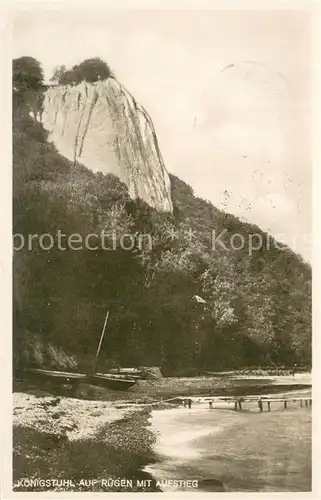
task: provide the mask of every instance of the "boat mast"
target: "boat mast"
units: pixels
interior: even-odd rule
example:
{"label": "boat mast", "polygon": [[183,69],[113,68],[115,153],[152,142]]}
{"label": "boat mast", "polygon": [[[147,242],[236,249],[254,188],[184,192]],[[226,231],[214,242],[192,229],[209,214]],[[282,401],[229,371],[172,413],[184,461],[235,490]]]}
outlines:
{"label": "boat mast", "polygon": [[109,315],[109,310],[108,310],[106,315],[104,324],[102,332],[99,343],[95,357],[92,370],[92,373],[95,373],[96,364],[97,364],[98,357],[102,343],[104,336],[105,331]]}

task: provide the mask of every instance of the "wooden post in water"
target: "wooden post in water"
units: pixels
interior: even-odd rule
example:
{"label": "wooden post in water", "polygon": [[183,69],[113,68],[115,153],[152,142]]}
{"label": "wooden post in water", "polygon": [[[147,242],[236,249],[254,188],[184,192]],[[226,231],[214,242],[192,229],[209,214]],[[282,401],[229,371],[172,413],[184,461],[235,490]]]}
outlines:
{"label": "wooden post in water", "polygon": [[259,398],[258,403],[258,405],[260,412],[263,412],[263,405],[262,400],[263,399]]}
{"label": "wooden post in water", "polygon": [[308,407],[308,400],[305,400],[305,407]]}
{"label": "wooden post in water", "polygon": [[287,402],[288,401],[284,400],[284,409],[287,409]]}
{"label": "wooden post in water", "polygon": [[312,406],[312,399],[313,398],[309,399],[309,405]]}
{"label": "wooden post in water", "polygon": [[108,310],[106,315],[104,324],[100,340],[95,357],[92,370],[92,373],[95,373],[95,370],[99,354],[103,339],[107,323],[109,315],[109,310]]}
{"label": "wooden post in water", "polygon": [[235,401],[235,410],[236,412],[238,408],[237,407],[237,401]]}
{"label": "wooden post in water", "polygon": [[304,400],[300,399],[300,406],[302,409],[303,405],[303,401]]}
{"label": "wooden post in water", "polygon": [[242,411],[242,400],[241,399],[239,400],[238,401],[239,410]]}
{"label": "wooden post in water", "polygon": [[270,405],[270,401],[267,402],[268,406],[268,411],[270,411],[271,410]]}

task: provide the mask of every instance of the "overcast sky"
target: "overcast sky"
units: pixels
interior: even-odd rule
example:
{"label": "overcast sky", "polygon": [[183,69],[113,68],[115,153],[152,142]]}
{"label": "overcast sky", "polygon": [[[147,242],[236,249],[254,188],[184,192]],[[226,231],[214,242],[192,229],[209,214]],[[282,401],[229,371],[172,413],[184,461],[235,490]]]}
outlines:
{"label": "overcast sky", "polygon": [[47,79],[51,76],[53,67],[58,64],[73,65],[89,57],[100,57],[107,61],[118,79],[148,111],[153,119],[167,169],[193,186],[195,194],[211,201],[218,207],[256,224],[287,242],[307,260],[311,260],[311,246],[308,240],[311,228],[312,167],[310,141],[310,86],[313,70],[311,54],[311,15],[302,11],[239,12],[233,11],[105,11],[58,10],[48,12],[34,9],[15,16],[13,35],[13,57],[33,56],[42,63]]}

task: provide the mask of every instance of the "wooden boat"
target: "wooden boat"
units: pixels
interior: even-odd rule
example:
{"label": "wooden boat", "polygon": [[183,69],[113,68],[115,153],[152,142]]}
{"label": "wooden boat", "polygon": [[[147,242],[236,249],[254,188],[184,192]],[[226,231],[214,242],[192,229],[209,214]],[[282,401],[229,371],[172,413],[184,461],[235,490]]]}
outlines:
{"label": "wooden boat", "polygon": [[114,368],[116,369],[111,369],[107,372],[114,375],[128,376],[126,377],[130,378],[140,380],[146,379],[148,377],[148,373],[144,370],[142,370],[135,368]]}
{"label": "wooden boat", "polygon": [[88,383],[116,390],[126,390],[133,386],[137,381],[137,379],[127,377],[129,376],[104,373],[95,373],[87,378]]}
{"label": "wooden boat", "polygon": [[101,373],[89,374],[55,371],[31,368],[24,369],[15,369],[15,379],[29,380],[31,382],[50,382],[54,385],[58,383],[60,385],[69,384],[75,386],[80,383],[87,383],[92,385],[96,385],[116,390],[127,390],[137,382],[137,379],[131,378],[125,375],[110,374],[108,373],[105,374]]}
{"label": "wooden boat", "polygon": [[34,380],[40,380],[38,379],[46,380],[50,380],[63,383],[69,383],[82,382],[86,380],[87,375],[83,373],[63,372],[32,368],[27,368],[23,369],[15,369],[15,376],[18,378],[28,378]]}

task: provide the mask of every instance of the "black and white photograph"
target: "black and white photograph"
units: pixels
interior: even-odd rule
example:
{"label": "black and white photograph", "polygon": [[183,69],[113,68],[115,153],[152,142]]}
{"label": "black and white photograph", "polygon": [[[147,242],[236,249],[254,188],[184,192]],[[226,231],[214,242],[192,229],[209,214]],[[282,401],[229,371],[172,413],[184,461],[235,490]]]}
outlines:
{"label": "black and white photograph", "polygon": [[312,493],[312,214],[314,82],[317,73],[314,58],[315,4],[307,2],[293,9],[290,2],[271,2],[270,8],[244,8],[239,7],[199,8],[111,8],[108,2],[17,4],[11,13],[12,122],[12,493],[31,493],[140,493],[220,493]]}

